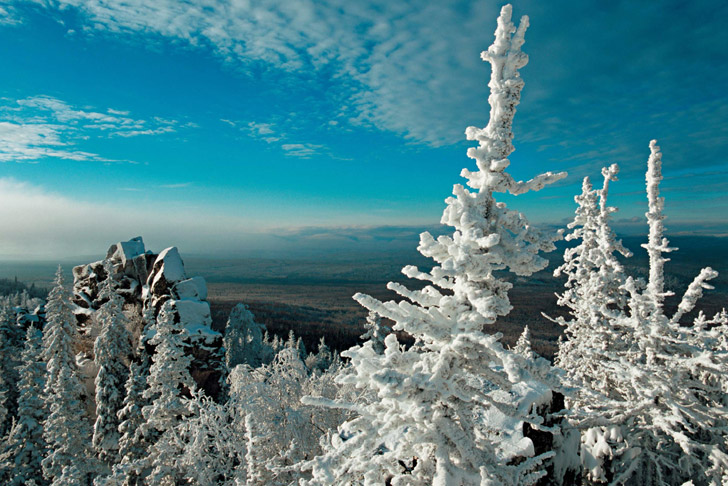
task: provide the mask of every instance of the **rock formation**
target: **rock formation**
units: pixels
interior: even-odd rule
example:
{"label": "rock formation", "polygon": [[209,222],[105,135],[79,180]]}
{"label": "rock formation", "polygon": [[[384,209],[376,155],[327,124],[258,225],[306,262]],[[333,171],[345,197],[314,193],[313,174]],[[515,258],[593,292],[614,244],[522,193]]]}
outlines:
{"label": "rock formation", "polygon": [[157,254],[146,250],[141,236],[125,242],[116,243],[109,248],[105,259],[73,268],[75,314],[82,339],[81,352],[91,357],[93,342],[99,331],[93,315],[105,301],[99,294],[101,283],[107,278],[111,277],[113,289],[124,298],[124,311],[129,320],[135,350],[141,341],[146,352],[153,355],[154,349],[148,343],[150,337],[156,332],[154,323],[161,307],[167,300],[172,300],[175,311],[175,323],[179,325],[179,331],[184,334],[189,353],[193,358],[191,373],[198,385],[214,397],[217,393],[222,372],[222,335],[211,328],[211,319],[205,280],[201,277],[187,278],[182,260],[176,247],[170,247]]}

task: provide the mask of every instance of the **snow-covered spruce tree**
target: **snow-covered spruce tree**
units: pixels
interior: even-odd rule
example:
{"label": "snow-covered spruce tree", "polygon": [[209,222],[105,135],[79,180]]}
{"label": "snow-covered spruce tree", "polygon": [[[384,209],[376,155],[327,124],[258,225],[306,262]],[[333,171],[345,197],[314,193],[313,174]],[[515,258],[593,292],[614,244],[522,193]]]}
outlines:
{"label": "snow-covered spruce tree", "polygon": [[223,340],[225,351],[225,358],[227,369],[231,370],[238,364],[247,364],[252,367],[260,366],[265,353],[263,351],[263,335],[266,326],[256,323],[253,315],[244,304],[239,303],[231,311],[226,326]]}
{"label": "snow-covered spruce tree", "polygon": [[316,372],[323,373],[331,366],[335,359],[335,353],[333,353],[325,342],[325,338],[322,336],[319,341],[318,348],[316,353],[311,353],[306,357],[305,364],[307,369],[312,373]]}
{"label": "snow-covered spruce tree", "polygon": [[33,480],[39,484],[43,484],[41,464],[46,452],[46,444],[43,438],[43,423],[46,417],[46,408],[43,398],[46,370],[42,355],[42,332],[33,326],[29,326],[26,335],[25,345],[21,358],[17,421],[14,425],[14,430],[5,446],[7,464],[3,464],[2,468],[9,473],[5,480],[7,485],[22,486]]}
{"label": "snow-covered spruce tree", "polygon": [[[19,358],[23,348],[23,332],[21,327],[17,325],[15,313],[12,308],[12,297],[0,297],[0,373],[4,379],[0,392],[4,392],[3,406],[6,411],[5,420],[0,422],[0,438],[7,433],[13,418],[17,416],[18,396],[18,385],[19,379],[18,368],[20,364]],[[14,297],[18,298],[17,293]]]}
{"label": "snow-covered spruce tree", "polygon": [[[227,486],[236,486],[236,484],[253,484],[244,481],[246,468],[245,464],[246,446],[244,420],[244,411],[231,402],[219,404],[199,391],[193,395],[190,404],[192,415],[178,424],[170,433],[164,435],[161,440],[169,441],[170,448],[182,451],[175,459],[184,479],[184,484]],[[236,483],[236,479],[242,479],[241,483]]]}
{"label": "snow-covered spruce tree", "polygon": [[95,315],[101,327],[101,332],[94,343],[94,357],[98,370],[95,380],[96,418],[92,440],[92,444],[103,464],[110,468],[118,459],[120,433],[119,431],[120,419],[118,415],[123,406],[124,398],[124,387],[129,375],[128,361],[131,355],[131,337],[127,327],[127,320],[122,311],[123,298],[111,288],[111,269],[110,264],[107,268],[107,278],[102,284],[99,296],[106,301]]}
{"label": "snow-covered spruce tree", "polygon": [[118,415],[120,422],[118,430],[121,435],[119,442],[119,454],[120,462],[142,458],[147,449],[140,445],[142,441],[138,439],[141,425],[144,421],[142,410],[143,393],[146,386],[146,380],[141,379],[141,365],[135,362],[130,363],[129,375],[125,387],[125,395],[121,410],[119,410]]}
{"label": "snow-covered spruce tree", "polygon": [[366,341],[371,341],[374,350],[379,354],[383,354],[385,348],[384,341],[390,330],[387,326],[382,323],[381,316],[372,311],[370,311],[367,316],[365,325],[367,332],[359,337]]}
{"label": "snow-covered spruce tree", "polygon": [[554,276],[566,276],[565,292],[558,296],[558,303],[569,310],[570,318],[551,319],[565,327],[566,340],[560,340],[556,364],[566,371],[566,381],[574,388],[566,405],[575,412],[583,428],[581,462],[588,481],[612,481],[612,462],[617,463],[628,449],[619,429],[608,425],[593,427],[591,419],[602,416],[598,413],[592,415],[588,411],[609,402],[624,403],[624,391],[630,376],[629,367],[622,359],[625,349],[629,346],[628,331],[617,328],[618,317],[623,315],[628,294],[623,286],[626,279],[623,268],[616,257],[617,253],[627,257],[632,255],[616,237],[610,226],[610,214],[617,210],[607,205],[609,183],[617,180],[618,165],[602,168],[603,184],[601,189],[594,189],[588,177],[584,179],[581,194],[575,197],[577,207],[575,219],[567,226],[572,231],[566,237],[567,241],[580,241],[575,247],[567,248],[564,254],[564,263],[555,270]]}
{"label": "snow-covered spruce tree", "polygon": [[582,303],[582,310],[574,317],[591,318],[589,307],[596,307],[607,321],[604,326],[620,336],[606,353],[600,341],[583,340],[580,353],[588,357],[591,352],[599,356],[598,368],[591,372],[609,376],[608,387],[599,379],[584,380],[573,401],[575,424],[583,430],[581,455],[587,480],[599,483],[665,486],[691,481],[697,485],[721,485],[728,477],[728,457],[726,447],[728,424],[725,378],[728,374],[728,355],[715,330],[722,326],[719,315],[709,323],[701,314],[692,326],[681,326],[679,320],[694,308],[704,289],[711,288],[706,282],[717,275],[711,268],[703,269],[688,288],[674,315],[668,318],[664,309],[664,297],[672,294],[664,289],[664,253],[674,250],[664,236],[664,199],[659,196],[659,184],[662,178],[660,149],[652,140],[647,176],[649,239],[645,247],[649,255],[650,271],[646,289],[631,277],[624,279],[623,289],[628,292],[627,313],[616,306],[604,313],[595,303],[609,302],[610,297],[604,287],[598,287]]}
{"label": "snow-covered spruce tree", "polygon": [[118,431],[120,435],[119,442],[118,460],[109,476],[97,478],[96,486],[144,486],[144,479],[142,474],[148,473],[145,461],[152,441],[158,438],[155,429],[147,430],[143,427],[145,420],[142,412],[143,408],[151,403],[150,399],[144,397],[144,392],[147,386],[147,379],[149,375],[152,359],[149,353],[148,342],[155,333],[156,323],[153,308],[148,308],[143,311],[143,319],[144,325],[134,357],[129,367],[128,379],[125,385],[124,400],[118,414],[119,426]]}
{"label": "snow-covered spruce tree", "polygon": [[[8,385],[5,379],[0,374],[0,424],[2,429],[6,428],[6,421],[9,416],[9,412],[7,408]],[[0,433],[1,438],[3,434]]]}
{"label": "snow-covered spruce tree", "polygon": [[551,389],[527,372],[525,358],[501,346],[499,334],[484,334],[481,330],[512,310],[507,294],[511,284],[493,275],[496,270],[507,270],[524,277],[544,268],[547,262],[537,253],[554,249],[553,240],[533,228],[521,213],[507,209],[504,203],[495,201],[494,193],[505,192],[517,195],[541,188],[566,176],[562,174],[545,173],[528,182],[516,182],[506,171],[512,146],[512,121],[523,83],[517,71],[528,61],[521,49],[528,20],[525,16],[517,30],[511,20],[511,6],[502,8],[493,44],[481,57],[492,64],[490,121],[484,129],[469,127],[466,131],[467,139],[479,141],[479,147],[468,149],[468,155],[476,160],[478,171],[461,171],[474,193],[456,184],[453,197],[449,198],[441,222],[454,228],[453,235],[434,238],[428,233],[422,233],[418,250],[438,263],[428,274],[408,265],[402,272],[409,277],[430,282],[423,290],[412,291],[394,282],[387,286],[407,300],[383,303],[367,295],[358,294],[353,297],[367,309],[395,322],[392,329],[409,333],[416,341],[409,349],[400,345],[393,333],[386,337],[384,353],[379,355],[369,342],[341,354],[351,360],[352,372],[342,379],[360,388],[373,390],[377,398],[370,403],[350,404],[359,416],[343,424],[326,454],[310,462],[314,478],[305,484],[373,485],[385,483],[396,485],[531,485],[545,474],[542,462],[554,453],[548,452],[534,456],[534,443],[521,435],[524,421],[538,428],[542,418],[531,413],[535,401],[550,401]]}
{"label": "snow-covered spruce tree", "polygon": [[531,335],[529,327],[525,326],[523,331],[513,349],[516,353],[520,354],[526,358],[531,359],[535,358],[535,354],[532,349],[531,340]]}
{"label": "snow-covered spruce tree", "polygon": [[[581,194],[575,197],[577,207],[575,219],[567,227],[572,230],[566,237],[567,241],[579,241],[578,245],[565,251],[563,264],[554,271],[555,276],[566,276],[565,290],[558,298],[558,304],[569,309],[570,317],[566,319],[562,317],[553,320],[565,327],[564,333],[567,339],[560,344],[556,364],[566,371],[571,384],[591,390],[596,390],[608,395],[617,391],[612,383],[613,374],[604,372],[605,363],[614,361],[615,352],[624,344],[619,330],[615,328],[616,320],[625,307],[627,294],[623,287],[626,278],[623,267],[618,260],[616,253],[628,258],[631,254],[616,237],[609,224],[610,214],[618,210],[607,205],[609,182],[617,180],[618,165],[602,168],[603,184],[601,189],[593,189],[588,177],[584,179]],[[572,397],[578,407],[582,397],[577,394]]]}
{"label": "snow-covered spruce tree", "polygon": [[[316,369],[309,371],[300,356],[297,340],[294,336],[287,346],[280,350],[272,362],[253,369],[245,365],[238,365],[230,374],[230,399],[228,405],[240,410],[235,418],[234,428],[245,431],[248,440],[255,444],[255,450],[246,450],[247,485],[291,485],[299,476],[294,464],[310,459],[321,452],[319,440],[321,436],[334,431],[344,418],[344,412],[323,409],[300,402],[303,396],[321,397],[326,400],[336,399],[339,387],[334,380],[340,369],[341,361],[335,360],[324,373]],[[240,420],[246,420],[242,427]]]}
{"label": "snow-covered spruce tree", "polygon": [[728,412],[722,392],[715,389],[715,382],[728,376],[728,352],[710,348],[710,334],[696,326],[682,327],[679,318],[693,310],[704,290],[713,288],[706,282],[718,275],[711,267],[704,268],[689,286],[673,316],[667,317],[664,308],[664,297],[673,294],[664,288],[664,253],[673,251],[664,235],[664,198],[659,196],[659,185],[662,178],[662,155],[654,139],[651,143],[646,178],[648,202],[649,239],[644,246],[649,256],[649,279],[645,290],[640,292],[633,279],[628,278],[625,287],[630,294],[629,303],[630,313],[619,325],[632,328],[634,335],[633,345],[626,357],[632,365],[633,394],[629,405],[651,403],[625,422],[627,428],[626,441],[641,448],[632,476],[644,484],[677,484],[690,480],[697,484],[719,485],[728,478]]}
{"label": "snow-covered spruce tree", "polygon": [[179,325],[174,322],[173,300],[168,300],[161,308],[155,327],[156,331],[149,343],[156,346],[147,380],[147,386],[142,397],[152,402],[141,409],[145,422],[141,428],[144,435],[152,440],[150,474],[148,481],[154,484],[174,484],[180,473],[175,467],[173,458],[181,452],[169,446],[171,442],[160,439],[164,434],[173,429],[182,420],[191,414],[189,398],[195,389],[195,383],[189,371],[192,358],[185,352],[184,337]]}
{"label": "snow-covered spruce tree", "polygon": [[[304,343],[300,337],[296,337],[294,332],[291,328],[289,331],[288,337],[281,349],[287,348],[296,350],[301,361],[304,361],[308,355]],[[275,353],[278,354],[278,352]]]}
{"label": "snow-covered spruce tree", "polygon": [[125,387],[125,395],[121,410],[118,411],[119,426],[118,431],[120,435],[118,451],[118,461],[113,466],[111,474],[107,477],[97,478],[95,484],[99,486],[140,486],[145,484],[141,475],[144,468],[143,460],[147,455],[149,445],[144,436],[142,427],[145,422],[142,411],[145,402],[143,396],[146,385],[146,377],[143,373],[141,364],[131,361],[128,378]]}
{"label": "snow-covered spruce tree", "polygon": [[44,476],[54,486],[86,485],[93,469],[90,447],[91,431],[82,404],[83,386],[79,378],[73,348],[77,334],[75,317],[71,309],[71,296],[65,287],[62,271],[59,266],[54,287],[49,294],[46,309],[46,324],[43,337],[44,355],[47,370],[45,389],[45,396],[49,414],[44,427],[44,437],[48,445],[49,453],[42,463]]}

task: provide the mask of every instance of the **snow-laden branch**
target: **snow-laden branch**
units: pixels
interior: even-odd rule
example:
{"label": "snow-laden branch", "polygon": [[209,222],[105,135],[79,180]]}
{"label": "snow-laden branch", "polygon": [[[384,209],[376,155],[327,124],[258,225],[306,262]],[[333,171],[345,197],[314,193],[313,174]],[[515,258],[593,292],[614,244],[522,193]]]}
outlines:
{"label": "snow-laden branch", "polygon": [[682,316],[692,311],[703,294],[703,290],[711,290],[715,288],[706,282],[717,277],[718,272],[709,267],[702,269],[698,276],[693,280],[684,294],[676,312],[671,320],[671,324],[677,324]]}

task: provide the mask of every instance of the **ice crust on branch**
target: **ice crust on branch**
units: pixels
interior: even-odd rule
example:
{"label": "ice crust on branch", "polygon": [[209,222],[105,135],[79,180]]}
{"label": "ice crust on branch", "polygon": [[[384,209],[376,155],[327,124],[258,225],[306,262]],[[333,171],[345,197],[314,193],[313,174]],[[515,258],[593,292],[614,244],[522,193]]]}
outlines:
{"label": "ice crust on branch", "polygon": [[[409,277],[429,282],[422,290],[413,290],[394,282],[387,287],[405,298],[399,302],[382,302],[361,292],[353,297],[373,314],[394,321],[393,330],[406,332],[416,339],[412,348],[401,347],[394,333],[386,336],[383,343],[368,341],[341,354],[351,360],[351,370],[339,379],[340,383],[360,390],[369,399],[357,404],[334,404],[357,411],[359,416],[344,423],[329,444],[326,454],[310,462],[313,478],[305,484],[377,484],[448,485],[533,484],[546,474],[542,463],[554,453],[537,453],[531,440],[523,435],[524,421],[538,429],[543,420],[533,410],[551,400],[552,388],[528,371],[537,367],[531,358],[503,348],[498,334],[486,335],[481,330],[511,310],[507,294],[512,284],[493,275],[495,271],[506,269],[518,275],[529,275],[545,267],[548,262],[537,253],[554,249],[553,240],[531,226],[524,215],[495,200],[494,193],[507,192],[516,195],[539,189],[566,176],[547,172],[527,182],[517,182],[506,172],[513,147],[512,121],[523,84],[518,71],[529,58],[521,50],[528,21],[525,16],[517,29],[511,20],[512,8],[508,4],[501,9],[494,43],[481,57],[492,65],[490,105],[490,120],[485,128],[467,128],[467,139],[479,141],[479,146],[468,150],[468,156],[476,160],[477,171],[462,170],[471,190],[456,184],[440,222],[454,228],[452,235],[435,238],[427,231],[420,236],[419,252],[438,263],[429,273],[408,265],[402,272]],[[517,465],[507,463],[518,456]]]}

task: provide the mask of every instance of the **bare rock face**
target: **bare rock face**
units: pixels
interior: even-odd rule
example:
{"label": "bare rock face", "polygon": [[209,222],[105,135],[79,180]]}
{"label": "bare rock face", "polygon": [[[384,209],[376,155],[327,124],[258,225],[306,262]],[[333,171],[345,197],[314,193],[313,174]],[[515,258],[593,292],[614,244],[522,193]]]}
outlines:
{"label": "bare rock face", "polygon": [[141,236],[127,241],[114,244],[109,249],[104,260],[78,266],[73,269],[74,283],[73,293],[74,311],[83,341],[82,349],[90,357],[93,347],[93,341],[100,331],[93,315],[105,302],[99,295],[101,283],[110,277],[114,291],[124,298],[124,311],[129,319],[130,331],[134,339],[133,346],[136,350],[141,341],[146,352],[153,356],[154,349],[148,342],[155,332],[155,322],[161,308],[166,301],[171,300],[175,311],[174,321],[184,335],[188,351],[193,358],[191,373],[199,386],[215,397],[219,389],[219,382],[222,375],[222,335],[211,329],[211,319],[205,280],[201,277],[187,278],[182,260],[176,247],[167,248],[157,255],[145,249]]}

